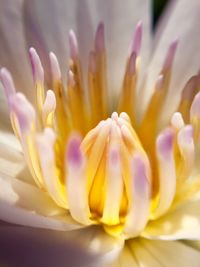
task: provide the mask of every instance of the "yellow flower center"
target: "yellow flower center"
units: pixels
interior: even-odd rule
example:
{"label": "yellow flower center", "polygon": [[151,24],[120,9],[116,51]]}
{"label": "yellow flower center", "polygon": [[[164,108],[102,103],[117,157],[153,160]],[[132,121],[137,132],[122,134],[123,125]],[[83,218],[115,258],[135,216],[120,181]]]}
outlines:
{"label": "yellow flower center", "polygon": [[30,55],[36,92],[36,110],[23,94],[16,92],[11,76],[6,69],[1,69],[1,79],[4,86],[10,110],[10,116],[14,131],[21,143],[28,166],[37,185],[43,190],[47,191],[54,201],[61,207],[69,211],[73,219],[83,225],[101,224],[110,235],[120,235],[126,238],[138,236],[143,230],[149,219],[155,219],[164,214],[171,206],[177,194],[191,172],[195,153],[194,142],[198,143],[200,122],[200,94],[195,95],[198,91],[197,82],[200,77],[194,76],[185,86],[179,106],[168,125],[159,133],[160,114],[168,91],[171,75],[171,68],[176,48],[178,42],[173,42],[170,46],[158,79],[155,85],[155,89],[142,120],[138,121],[136,110],[136,88],[139,69],[139,53],[142,31],[141,24],[138,23],[127,61],[121,93],[113,111],[110,111],[106,78],[106,59],[103,24],[99,24],[95,38],[95,47],[89,57],[88,82],[87,92],[84,88],[76,38],[73,32],[69,33],[70,55],[70,62],[67,80],[67,91],[62,81],[60,69],[56,56],[51,52],[50,57],[52,76],[52,90],[45,91],[44,71],[39,57],[34,48],[30,48]]}

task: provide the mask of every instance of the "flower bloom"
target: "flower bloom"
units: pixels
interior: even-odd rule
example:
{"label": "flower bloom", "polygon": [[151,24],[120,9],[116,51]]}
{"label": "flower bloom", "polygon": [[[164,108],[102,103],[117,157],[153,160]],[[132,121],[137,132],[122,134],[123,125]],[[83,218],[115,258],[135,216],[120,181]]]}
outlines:
{"label": "flower bloom", "polygon": [[[123,266],[159,266],[163,265],[172,266],[199,266],[200,258],[199,250],[175,240],[200,240],[199,192],[200,188],[199,173],[200,114],[199,73],[195,72],[192,76],[188,76],[175,108],[171,108],[169,117],[163,109],[175,74],[173,68],[180,42],[176,39],[169,42],[156,75],[150,69],[145,82],[144,63],[145,59],[142,55],[143,24],[138,22],[127,52],[120,91],[114,96],[109,96],[109,89],[113,87],[112,79],[119,81],[116,73],[111,71],[115,66],[110,64],[108,52],[107,54],[104,22],[100,22],[97,26],[87,62],[82,60],[81,43],[73,30],[69,30],[69,64],[63,76],[57,55],[50,51],[47,59],[48,64],[45,68],[35,48],[29,48],[29,55],[34,87],[34,97],[28,99],[25,94],[17,90],[10,72],[5,68],[1,68],[0,75],[7,101],[12,127],[16,136],[20,142],[24,157],[34,183],[23,181],[2,170],[1,185],[0,218],[5,221],[35,227],[66,231],[81,229],[86,235],[94,231],[97,235],[89,241],[89,250],[100,252],[103,245],[106,256],[105,260],[114,261],[114,267],[121,261]],[[152,89],[145,108],[141,91],[150,86]],[[182,260],[166,258],[170,255],[181,254]],[[8,139],[2,133],[3,145]],[[40,204],[34,204],[38,197]],[[174,10],[179,10],[180,2]],[[49,80],[45,79],[46,72]],[[194,241],[193,246],[198,245]]]}

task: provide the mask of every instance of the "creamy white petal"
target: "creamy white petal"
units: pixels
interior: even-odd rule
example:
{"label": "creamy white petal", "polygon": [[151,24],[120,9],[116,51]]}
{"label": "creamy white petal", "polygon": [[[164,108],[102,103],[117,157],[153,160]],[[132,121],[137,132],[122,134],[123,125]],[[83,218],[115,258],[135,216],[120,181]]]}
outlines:
{"label": "creamy white petal", "polygon": [[70,231],[72,230],[81,228],[81,226],[76,224],[71,218],[72,217],[66,214],[58,217],[48,217],[41,215],[34,213],[36,212],[26,210],[22,208],[18,207],[2,201],[0,201],[0,219],[7,222],[14,224],[20,224],[18,225],[28,226],[36,228],[48,229],[66,231]]}
{"label": "creamy white petal", "polygon": [[35,186],[27,183],[16,178],[13,178],[7,175],[0,173],[0,200],[8,203],[12,205],[15,205],[24,209],[27,209],[28,211],[32,211],[42,215],[48,216],[52,216],[65,213],[65,210],[62,209],[57,206],[50,197],[47,193],[41,190]]}
{"label": "creamy white petal", "polygon": [[163,266],[178,267],[178,266],[185,267],[191,266],[198,267],[200,260],[200,252],[189,247],[177,241],[162,241],[150,240],[140,239],[137,241],[133,241],[131,245],[130,245],[135,254],[137,259],[140,264],[139,266],[150,267],[154,267],[158,266],[163,267]]}
{"label": "creamy white petal", "polygon": [[19,173],[23,171],[26,165],[23,156],[21,149],[21,147],[18,141],[14,135],[12,133],[0,131],[0,172],[9,175],[13,177],[16,177]]}
{"label": "creamy white petal", "polygon": [[104,264],[103,267],[139,267],[138,263],[137,262],[134,254],[130,249],[128,245],[125,245],[123,249],[119,255],[114,261],[107,263]]}
{"label": "creamy white petal", "polygon": [[25,2],[25,30],[29,46],[32,45],[36,47],[47,68],[49,64],[48,52],[53,51],[57,56],[60,63],[63,74],[65,75],[69,56],[68,37],[69,30],[73,29],[77,35],[78,39],[82,63],[84,63],[84,72],[87,72],[87,59],[89,51],[93,49],[94,35],[97,26],[100,21],[105,22],[106,40],[106,46],[108,47],[109,59],[109,69],[112,74],[112,78],[109,77],[112,89],[119,89],[121,85],[121,81],[128,52],[130,42],[137,22],[142,19],[144,26],[144,40],[142,49],[145,60],[149,52],[150,26],[150,0],[129,0],[124,3],[118,0],[114,0],[108,1],[104,0],[100,1],[96,0],[71,1],[61,0],[63,1],[47,0],[43,1],[35,0],[29,0]]}
{"label": "creamy white petal", "polygon": [[0,173],[0,219],[7,222],[17,224],[39,228],[42,228],[58,230],[70,230],[80,228],[83,226],[77,224],[73,221],[71,217],[67,211],[58,207],[49,196],[47,193],[39,189],[35,186],[24,182],[19,180]]}
{"label": "creamy white petal", "polygon": [[24,33],[23,24],[23,0],[18,0],[10,2],[11,1],[1,0],[0,3],[0,34],[1,38],[0,43],[0,67],[7,67],[11,72],[14,78],[16,85],[18,89],[22,90],[27,89],[27,94],[31,94],[32,84],[32,80],[30,74],[30,69],[29,64],[27,58],[27,50]]}
{"label": "creamy white petal", "polygon": [[199,266],[200,258],[200,251],[194,249],[180,242],[176,241],[168,241],[148,240],[140,238],[128,240],[125,245],[119,256],[116,260],[111,263],[105,264],[104,267],[180,267],[178,266],[185,267],[192,266],[197,267]]}
{"label": "creamy white petal", "polygon": [[35,185],[35,184],[34,180],[29,171],[24,158],[21,146],[15,135],[9,132],[4,131],[0,131],[0,172],[3,174],[18,178],[20,180],[27,182],[27,183]]}
{"label": "creamy white petal", "polygon": [[165,56],[165,54],[170,43],[174,40],[178,38],[179,42],[177,52],[175,56],[175,60],[173,69],[173,73],[168,102],[170,109],[168,114],[173,112],[173,108],[175,108],[177,104],[177,101],[180,95],[180,91],[188,79],[199,71],[200,49],[199,51],[200,35],[199,22],[200,2],[197,0],[193,0],[189,1],[185,0],[177,0],[171,7],[167,13],[168,18],[165,18],[165,23],[163,23],[163,28],[159,28],[160,33],[155,48],[149,68],[148,75],[148,79],[146,87],[146,97],[147,99],[152,92],[152,89],[157,76],[159,72]]}
{"label": "creamy white petal", "polygon": [[142,235],[148,238],[153,239],[170,240],[185,239],[196,240],[200,240],[200,199],[191,199],[181,205],[179,205],[160,218],[154,221],[151,221],[147,226]]}

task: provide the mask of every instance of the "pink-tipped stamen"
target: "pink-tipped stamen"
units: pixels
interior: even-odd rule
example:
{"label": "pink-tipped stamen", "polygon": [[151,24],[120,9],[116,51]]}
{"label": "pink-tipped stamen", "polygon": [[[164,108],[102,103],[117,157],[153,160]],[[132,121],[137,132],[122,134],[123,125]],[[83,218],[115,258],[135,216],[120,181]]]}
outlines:
{"label": "pink-tipped stamen", "polygon": [[85,167],[86,169],[86,160],[80,147],[81,141],[81,137],[77,134],[72,134],[68,141],[66,150],[65,165],[67,175],[66,178],[66,184],[68,200],[70,212],[73,218],[82,224],[87,224],[85,225],[91,224],[89,217],[90,217],[90,213],[88,201],[87,189],[86,172]]}
{"label": "pink-tipped stamen", "polygon": [[190,111],[190,118],[192,119],[194,117],[200,117],[200,93],[196,94],[196,95],[192,103]]}
{"label": "pink-tipped stamen", "polygon": [[134,52],[138,57],[139,52],[140,52],[142,40],[142,36],[143,26],[141,20],[136,26],[136,27],[133,38],[130,48],[130,52],[128,53],[132,54]]}
{"label": "pink-tipped stamen", "polygon": [[158,205],[153,215],[154,218],[161,216],[162,214],[166,212],[171,205],[176,191],[176,172],[174,154],[173,150],[175,137],[175,133],[173,129],[169,128],[166,128],[162,133],[158,135],[156,142],[156,154],[158,163],[159,171],[159,198]]}
{"label": "pink-tipped stamen", "polygon": [[95,50],[97,53],[101,53],[105,51],[105,44],[104,29],[104,25],[102,22],[100,23],[99,24],[96,31],[95,38]]}
{"label": "pink-tipped stamen", "polygon": [[32,71],[34,79],[35,82],[39,82],[38,81],[42,83],[44,82],[44,69],[43,69],[41,61],[39,56],[34,48],[30,48],[29,51],[30,58],[32,69]]}
{"label": "pink-tipped stamen", "polygon": [[70,56],[72,60],[76,61],[77,59],[79,54],[78,49],[78,42],[75,34],[73,30],[70,30],[69,33],[69,44]]}
{"label": "pink-tipped stamen", "polygon": [[95,74],[97,71],[96,53],[93,51],[91,51],[89,55],[89,72],[92,72],[90,73]]}
{"label": "pink-tipped stamen", "polygon": [[70,70],[69,70],[67,74],[67,78],[68,86],[71,88],[73,88],[76,84],[74,73]]}
{"label": "pink-tipped stamen", "polygon": [[129,212],[127,216],[125,225],[124,234],[133,237],[138,235],[144,228],[148,220],[149,215],[150,201],[150,186],[149,182],[150,178],[149,176],[149,172],[146,160],[141,154],[136,152],[133,156],[131,160],[131,178],[130,191],[131,201],[129,204]]}
{"label": "pink-tipped stamen", "polygon": [[130,75],[134,75],[136,71],[136,54],[137,53],[133,52],[132,53],[129,60],[127,68],[127,74]]}
{"label": "pink-tipped stamen", "polygon": [[49,57],[50,58],[51,70],[53,78],[54,81],[58,81],[61,80],[61,72],[57,57],[56,56],[53,52],[50,52]]}
{"label": "pink-tipped stamen", "polygon": [[172,117],[171,120],[171,124],[176,130],[180,130],[183,126],[184,128],[184,121],[181,113],[179,112],[175,112]]}
{"label": "pink-tipped stamen", "polygon": [[7,100],[8,100],[8,104],[9,102],[10,97],[12,97],[15,93],[16,92],[13,80],[11,75],[7,69],[6,68],[2,68],[0,71],[0,78],[4,87]]}
{"label": "pink-tipped stamen", "polygon": [[177,39],[171,43],[168,49],[165,59],[163,64],[162,71],[165,71],[170,69],[174,60],[175,54],[177,49],[178,43],[178,39]]}

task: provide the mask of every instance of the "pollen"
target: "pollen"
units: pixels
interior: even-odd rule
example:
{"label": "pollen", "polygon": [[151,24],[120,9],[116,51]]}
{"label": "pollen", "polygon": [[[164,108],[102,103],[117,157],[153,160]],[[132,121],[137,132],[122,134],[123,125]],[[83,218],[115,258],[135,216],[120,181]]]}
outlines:
{"label": "pollen", "polygon": [[[50,51],[49,60],[51,69],[52,91],[47,88],[44,76],[44,70],[39,56],[34,48],[30,48],[29,52],[35,90],[35,101],[31,102],[24,94],[16,91],[14,83],[10,74],[5,68],[1,69],[0,75],[5,91],[10,112],[10,118],[14,132],[21,144],[26,162],[37,186],[49,194],[56,204],[70,214],[74,221],[85,226],[94,225],[100,225],[109,234],[115,236],[122,236],[127,239],[138,236],[144,229],[149,220],[155,220],[167,212],[180,196],[181,191],[194,169],[196,150],[199,146],[200,111],[199,74],[191,78],[184,88],[178,105],[167,124],[163,127],[161,121],[163,108],[168,92],[172,74],[172,67],[178,43],[177,39],[170,44],[147,107],[141,119],[137,113],[138,78],[140,71],[140,50],[142,43],[142,23],[138,23],[129,48],[121,91],[118,96],[117,100],[111,107],[109,100],[109,96],[106,47],[104,33],[104,26],[101,22],[97,28],[94,40],[94,46],[89,54],[88,66],[82,66],[80,59],[78,43],[75,33],[71,30],[69,34],[69,47],[70,55],[69,66],[67,70],[67,83],[65,84],[56,55]],[[87,86],[83,75],[83,67],[88,69]]]}

